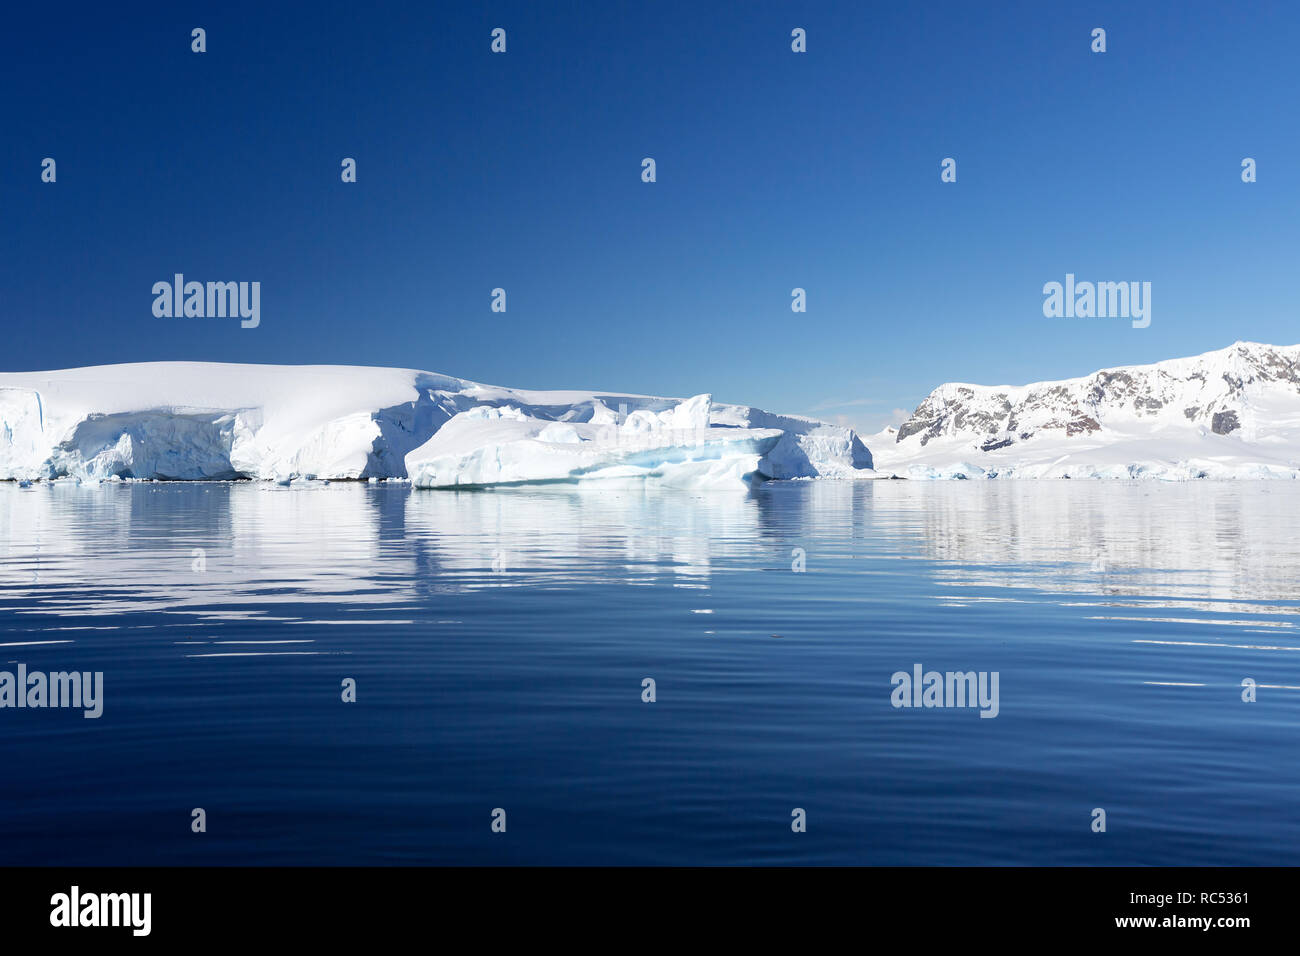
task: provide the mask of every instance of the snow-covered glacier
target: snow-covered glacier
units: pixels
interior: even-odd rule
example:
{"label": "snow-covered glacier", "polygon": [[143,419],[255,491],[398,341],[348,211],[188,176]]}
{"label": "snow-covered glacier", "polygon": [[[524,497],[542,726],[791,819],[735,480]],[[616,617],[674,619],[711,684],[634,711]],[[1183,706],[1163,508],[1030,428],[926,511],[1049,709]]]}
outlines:
{"label": "snow-covered glacier", "polygon": [[1300,346],[1277,346],[1240,342],[1219,351],[1147,365],[1105,369],[1084,377],[1019,386],[985,386],[951,382],[934,389],[900,428],[872,438],[876,469],[910,478],[1300,478]]}
{"label": "snow-covered glacier", "polygon": [[713,402],[708,394],[684,400],[618,393],[520,390],[491,386],[421,370],[342,366],[284,366],[161,361],[30,373],[0,373],[0,480],[148,478],[177,479],[409,478],[422,487],[474,487],[543,482],[646,481],[669,485],[738,486],[769,478],[872,477],[870,452],[853,431],[803,417],[776,415],[751,407]]}

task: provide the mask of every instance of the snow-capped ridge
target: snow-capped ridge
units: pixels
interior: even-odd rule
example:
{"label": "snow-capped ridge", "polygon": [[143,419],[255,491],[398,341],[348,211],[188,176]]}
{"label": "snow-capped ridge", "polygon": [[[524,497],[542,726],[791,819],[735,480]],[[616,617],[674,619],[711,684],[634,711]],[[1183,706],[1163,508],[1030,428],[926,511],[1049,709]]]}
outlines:
{"label": "snow-capped ridge", "polygon": [[883,467],[922,477],[1293,477],[1300,473],[1300,347],[1238,342],[1224,349],[1145,365],[1103,369],[1086,376],[1019,386],[986,386],[949,382],[933,390],[899,429],[893,447],[876,447]]}

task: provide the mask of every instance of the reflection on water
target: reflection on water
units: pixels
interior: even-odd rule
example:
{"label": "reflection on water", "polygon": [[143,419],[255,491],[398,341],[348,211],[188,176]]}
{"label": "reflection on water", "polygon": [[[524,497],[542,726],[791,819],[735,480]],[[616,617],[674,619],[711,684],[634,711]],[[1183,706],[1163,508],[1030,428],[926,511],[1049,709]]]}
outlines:
{"label": "reflection on water", "polygon": [[[0,486],[4,537],[0,542],[0,584],[40,601],[15,612],[65,616],[126,610],[187,614],[207,618],[284,616],[284,589],[292,589],[294,602],[309,599],[313,604],[395,608],[432,591],[593,583],[614,580],[637,584],[669,580],[680,587],[707,585],[712,561],[738,555],[752,545],[761,511],[753,496],[725,495],[716,498],[575,489],[527,492],[414,492],[405,485],[374,487],[352,483],[316,484],[291,488],[244,483],[159,483],[85,489],[68,483],[19,490]],[[185,509],[183,520],[174,521],[169,496]]]}
{"label": "reflection on water", "polygon": [[[897,493],[893,506],[917,512],[926,555],[970,569],[952,574],[950,581],[989,580],[1005,586],[1148,598],[1156,596],[1169,606],[1211,608],[1211,602],[1243,599],[1292,601],[1295,597],[1295,572],[1300,563],[1300,492],[1294,485],[1241,482],[1081,482],[1077,484],[1026,481],[978,485],[978,491],[959,483],[911,484]],[[1234,604],[1237,609],[1250,613],[1250,605]]]}
{"label": "reflection on water", "polygon": [[[0,709],[0,760],[26,770],[0,785],[0,863],[751,862],[874,863],[1300,863],[1291,793],[1300,781],[1296,749],[1300,489],[1284,483],[920,482],[774,482],[749,495],[568,488],[432,493],[396,483],[0,485],[0,667],[104,670],[107,706],[98,722],[55,711]],[[890,708],[890,674],[919,662],[928,668],[1000,671],[1003,708],[995,721],[959,711]],[[198,844],[186,838],[192,806],[225,823]],[[494,805],[511,808],[510,840],[493,842],[485,821]],[[809,832],[790,833],[790,808],[808,809]],[[1110,831],[1091,833],[1091,809],[1107,807]],[[358,680],[358,703],[340,702],[341,678]],[[657,702],[641,702],[643,677],[657,680]],[[1245,678],[1259,689],[1254,704],[1241,700]]]}

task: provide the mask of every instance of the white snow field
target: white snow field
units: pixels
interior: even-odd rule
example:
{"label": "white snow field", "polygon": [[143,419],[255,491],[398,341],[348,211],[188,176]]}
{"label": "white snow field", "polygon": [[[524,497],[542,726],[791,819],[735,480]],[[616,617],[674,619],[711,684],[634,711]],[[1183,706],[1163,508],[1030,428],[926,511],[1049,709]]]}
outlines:
{"label": "white snow field", "polygon": [[1300,477],[1300,346],[1276,346],[1239,342],[1227,348],[1193,357],[1099,371],[1086,377],[1020,386],[984,386],[955,383],[936,388],[896,432],[870,437],[875,466],[879,473],[915,478],[1293,478]]}
{"label": "white snow field", "polygon": [[89,482],[117,479],[358,479],[409,478],[420,487],[469,487],[546,482],[647,481],[664,485],[740,487],[765,478],[873,478],[870,453],[853,431],[806,418],[774,415],[751,407],[713,403],[707,394],[685,400],[612,393],[518,390],[489,386],[420,370],[341,366],[288,366],[158,362],[0,375],[0,480],[41,480],[67,477]]}

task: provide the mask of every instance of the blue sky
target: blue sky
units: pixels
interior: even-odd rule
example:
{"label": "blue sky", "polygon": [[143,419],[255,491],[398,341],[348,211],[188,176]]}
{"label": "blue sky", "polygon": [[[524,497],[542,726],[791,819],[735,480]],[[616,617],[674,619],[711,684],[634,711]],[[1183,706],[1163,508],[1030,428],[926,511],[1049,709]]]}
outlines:
{"label": "blue sky", "polygon": [[[879,428],[945,380],[1016,384],[1211,350],[1241,339],[1297,343],[1299,8],[1296,4],[1122,3],[528,3],[59,5],[6,10],[0,52],[6,112],[0,150],[4,371],[164,359],[413,366],[518,387],[580,387],[718,398]],[[1070,272],[1082,279],[1152,282],[1152,325],[1136,330],[1124,319],[1044,319],[1042,286]],[[155,318],[151,286],[179,272],[199,281],[261,281],[261,326],[248,330],[231,319]],[[358,183],[340,182],[342,157],[358,160]],[[489,52],[492,28],[507,29],[507,53]],[[958,182],[940,183],[942,158],[957,159]],[[1242,157],[1257,159],[1258,183],[1241,182]],[[1107,29],[1107,53],[1090,52],[1092,28]],[[492,288],[507,289],[507,313],[490,312]],[[807,289],[807,313],[791,312],[791,288]],[[207,30],[207,53],[190,52],[190,30]],[[807,30],[808,53],[790,51],[792,28]],[[57,183],[39,181],[45,156],[57,160]],[[641,159],[656,159],[657,183],[641,182]]]}

